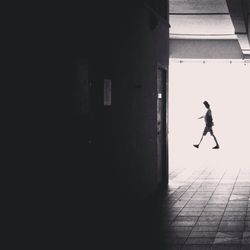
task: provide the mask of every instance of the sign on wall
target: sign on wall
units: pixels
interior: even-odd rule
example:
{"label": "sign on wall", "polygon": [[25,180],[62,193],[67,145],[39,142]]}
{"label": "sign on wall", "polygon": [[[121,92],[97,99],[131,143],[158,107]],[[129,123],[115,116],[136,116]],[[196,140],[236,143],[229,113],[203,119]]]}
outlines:
{"label": "sign on wall", "polygon": [[112,83],[111,79],[104,79],[104,106],[111,106],[111,99],[112,101],[111,97],[112,91],[111,87]]}

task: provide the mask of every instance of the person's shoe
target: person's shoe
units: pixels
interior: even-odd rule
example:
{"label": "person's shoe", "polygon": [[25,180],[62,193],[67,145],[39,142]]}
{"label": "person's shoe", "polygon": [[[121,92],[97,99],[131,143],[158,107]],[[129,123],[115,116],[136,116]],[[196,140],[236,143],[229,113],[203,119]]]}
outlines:
{"label": "person's shoe", "polygon": [[193,145],[194,147],[199,148],[199,147],[198,143],[197,145]]}
{"label": "person's shoe", "polygon": [[216,146],[211,149],[219,149],[219,145],[216,145]]}

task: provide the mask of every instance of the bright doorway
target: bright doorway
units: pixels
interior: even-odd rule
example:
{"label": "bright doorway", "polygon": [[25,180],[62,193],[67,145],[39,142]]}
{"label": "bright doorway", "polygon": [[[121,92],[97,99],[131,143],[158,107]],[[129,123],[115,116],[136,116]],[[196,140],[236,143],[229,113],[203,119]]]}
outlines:
{"label": "bright doorway", "polygon": [[[183,61],[171,59],[169,69],[169,169],[170,175],[173,170],[186,169],[186,174],[192,174],[193,170],[206,167],[221,168],[250,168],[250,156],[249,152],[250,140],[250,65],[242,61],[196,60],[186,60]],[[202,134],[204,127],[204,120],[197,120],[198,117],[205,114],[206,110],[203,103],[206,99],[210,104],[215,124],[214,131],[221,147],[219,150],[211,149],[215,144],[213,139],[209,134],[204,137],[199,149],[193,147],[193,144],[198,143]]]}

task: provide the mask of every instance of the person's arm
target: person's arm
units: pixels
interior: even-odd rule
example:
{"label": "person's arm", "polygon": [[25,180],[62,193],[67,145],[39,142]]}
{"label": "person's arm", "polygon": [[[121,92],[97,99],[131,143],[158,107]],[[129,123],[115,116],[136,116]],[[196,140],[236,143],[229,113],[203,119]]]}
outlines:
{"label": "person's arm", "polygon": [[205,117],[203,116],[202,116],[197,119],[201,119]]}

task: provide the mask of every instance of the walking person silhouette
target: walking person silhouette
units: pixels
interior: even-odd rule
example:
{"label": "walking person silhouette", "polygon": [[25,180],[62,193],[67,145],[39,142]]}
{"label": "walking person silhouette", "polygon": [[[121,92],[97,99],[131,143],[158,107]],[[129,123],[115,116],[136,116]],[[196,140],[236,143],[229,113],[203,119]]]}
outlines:
{"label": "walking person silhouette", "polygon": [[192,145],[195,146],[193,147],[199,148],[199,146],[204,136],[209,132],[210,132],[211,136],[213,136],[214,139],[216,144],[213,148],[214,149],[219,149],[219,145],[217,140],[213,132],[212,128],[214,125],[212,115],[212,111],[211,111],[209,103],[206,101],[203,102],[203,103],[207,109],[205,116],[202,116],[197,119],[201,119],[204,118],[205,122],[206,125],[201,138],[199,144]]}

